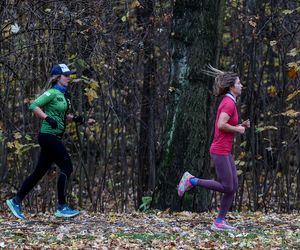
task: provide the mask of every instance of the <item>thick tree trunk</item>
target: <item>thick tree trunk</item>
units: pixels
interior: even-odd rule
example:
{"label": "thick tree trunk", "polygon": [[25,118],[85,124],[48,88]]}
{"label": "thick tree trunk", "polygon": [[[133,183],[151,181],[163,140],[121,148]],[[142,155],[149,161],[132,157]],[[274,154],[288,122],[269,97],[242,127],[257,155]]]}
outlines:
{"label": "thick tree trunk", "polygon": [[153,206],[162,209],[170,208],[176,210],[183,208],[188,210],[203,211],[208,209],[210,203],[209,194],[206,190],[199,188],[185,194],[184,199],[180,200],[177,195],[176,187],[184,171],[190,171],[193,175],[203,177],[210,177],[210,160],[208,152],[209,144],[209,136],[211,129],[208,125],[211,118],[210,109],[212,79],[209,79],[201,73],[201,69],[207,64],[215,64],[218,54],[218,44],[220,25],[218,22],[220,7],[225,5],[220,1],[212,1],[206,0],[198,1],[182,0],[175,2],[172,27],[171,56],[171,77],[170,81],[171,85],[170,91],[172,95],[168,109],[168,115],[166,137],[164,148],[158,174],[157,186],[153,196]]}

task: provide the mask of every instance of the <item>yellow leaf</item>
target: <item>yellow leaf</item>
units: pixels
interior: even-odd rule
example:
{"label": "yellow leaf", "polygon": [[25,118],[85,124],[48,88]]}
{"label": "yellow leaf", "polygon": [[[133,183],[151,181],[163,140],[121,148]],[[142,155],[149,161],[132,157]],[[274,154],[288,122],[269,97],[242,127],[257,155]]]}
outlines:
{"label": "yellow leaf", "polygon": [[289,117],[297,117],[300,113],[300,112],[295,111],[294,109],[289,109],[291,110],[287,110],[286,112],[280,113],[283,115]]}
{"label": "yellow leaf", "polygon": [[242,160],[245,159],[246,155],[246,154],[243,150],[238,157],[238,160]]}
{"label": "yellow leaf", "polygon": [[31,141],[32,139],[30,135],[26,135],[25,137],[27,141]]}
{"label": "yellow leaf", "polygon": [[298,48],[294,48],[292,49],[286,54],[293,57],[297,56],[300,52],[300,48],[296,49]]}
{"label": "yellow leaf", "polygon": [[277,96],[277,90],[276,86],[273,85],[273,86],[268,87],[267,90],[268,94],[273,97]]}
{"label": "yellow leaf", "polygon": [[21,145],[20,149],[18,150],[18,154],[24,154],[31,149],[35,147],[39,147],[39,144],[36,144],[31,143],[27,144]]}
{"label": "yellow leaf", "polygon": [[278,128],[274,126],[266,126],[262,127],[257,127],[256,130],[257,133],[267,130],[278,130]]}
{"label": "yellow leaf", "polygon": [[171,92],[171,93],[177,90],[172,86],[170,87],[169,88],[169,92]]}
{"label": "yellow leaf", "polygon": [[7,145],[7,147],[11,149],[14,148],[14,143],[12,142],[8,142]]}
{"label": "yellow leaf", "polygon": [[287,10],[283,10],[282,13],[286,15],[292,14],[294,11],[295,10],[291,10],[285,9]]}
{"label": "yellow leaf", "polygon": [[256,158],[258,160],[260,160],[264,158],[260,155],[257,155]]}
{"label": "yellow leaf", "polygon": [[297,123],[295,119],[290,119],[288,122],[288,124],[290,127],[298,125],[297,124]]}
{"label": "yellow leaf", "polygon": [[17,132],[14,134],[14,137],[16,140],[22,138],[22,137],[21,133]]}
{"label": "yellow leaf", "polygon": [[249,23],[252,27],[256,27],[257,23],[255,21],[251,20],[250,19]]}
{"label": "yellow leaf", "polygon": [[85,94],[88,98],[88,102],[91,104],[93,100],[98,98],[98,96],[95,90],[94,90],[90,88],[86,88],[85,90],[86,92]]}
{"label": "yellow leaf", "polygon": [[89,86],[90,86],[91,89],[95,90],[99,88],[99,84],[95,81],[92,81]]}
{"label": "yellow leaf", "polygon": [[134,0],[131,5],[131,9],[132,8],[140,7],[141,5],[139,1],[138,0]]}
{"label": "yellow leaf", "polygon": [[242,170],[237,170],[237,175],[239,176],[244,172]]}
{"label": "yellow leaf", "polygon": [[245,161],[239,161],[237,165],[240,166],[245,166]]}
{"label": "yellow leaf", "polygon": [[127,18],[128,17],[124,16],[121,18],[122,22],[126,22]]}
{"label": "yellow leaf", "polygon": [[20,154],[20,152],[22,148],[22,146],[23,146],[20,142],[16,141],[15,140],[14,145],[16,149],[16,153],[19,154]]}
{"label": "yellow leaf", "polygon": [[83,24],[83,22],[81,20],[78,19],[74,22],[78,23],[81,27]]}
{"label": "yellow leaf", "polygon": [[287,64],[289,68],[295,68],[296,69],[298,65],[298,63],[300,64],[299,60],[298,62],[297,62],[291,62]]}
{"label": "yellow leaf", "polygon": [[286,100],[286,101],[290,101],[300,93],[300,90],[297,90],[295,91],[291,94],[289,94]]}
{"label": "yellow leaf", "polygon": [[277,43],[277,41],[273,40],[274,41],[270,41],[270,45],[273,46],[275,46]]}
{"label": "yellow leaf", "polygon": [[7,25],[9,24],[4,24],[2,27],[2,33],[5,38],[8,38],[11,34],[11,26]]}

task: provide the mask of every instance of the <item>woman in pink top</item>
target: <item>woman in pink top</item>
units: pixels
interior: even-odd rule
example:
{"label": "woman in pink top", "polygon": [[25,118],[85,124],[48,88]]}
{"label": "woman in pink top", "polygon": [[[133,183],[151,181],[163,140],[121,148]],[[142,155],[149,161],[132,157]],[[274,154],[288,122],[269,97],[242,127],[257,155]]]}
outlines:
{"label": "woman in pink top", "polygon": [[231,154],[235,133],[244,134],[246,128],[250,128],[250,121],[246,120],[242,124],[238,124],[239,119],[236,104],[236,98],[241,95],[241,92],[243,87],[237,74],[233,72],[224,72],[210,66],[209,65],[209,70],[205,70],[204,73],[215,78],[213,90],[214,90],[214,95],[219,96],[224,95],[224,96],[218,108],[215,124],[214,133],[214,138],[210,148],[210,154],[215,166],[217,178],[219,180],[208,180],[196,178],[188,172],[184,173],[178,186],[178,194],[181,198],[185,192],[195,186],[201,186],[205,188],[223,193],[218,216],[213,222],[212,229],[220,231],[227,230],[235,230],[235,227],[231,226],[225,221],[225,217],[233,201],[234,195],[238,188],[238,181],[236,169],[232,154]]}

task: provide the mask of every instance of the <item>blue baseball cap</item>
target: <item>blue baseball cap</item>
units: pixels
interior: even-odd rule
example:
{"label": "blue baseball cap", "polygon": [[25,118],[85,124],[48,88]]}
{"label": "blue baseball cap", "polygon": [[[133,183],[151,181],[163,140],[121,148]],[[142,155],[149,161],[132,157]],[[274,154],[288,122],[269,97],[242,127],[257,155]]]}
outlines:
{"label": "blue baseball cap", "polygon": [[56,64],[56,66],[55,64],[51,70],[51,76],[56,75],[69,75],[74,74],[77,72],[75,71],[71,71],[66,64]]}

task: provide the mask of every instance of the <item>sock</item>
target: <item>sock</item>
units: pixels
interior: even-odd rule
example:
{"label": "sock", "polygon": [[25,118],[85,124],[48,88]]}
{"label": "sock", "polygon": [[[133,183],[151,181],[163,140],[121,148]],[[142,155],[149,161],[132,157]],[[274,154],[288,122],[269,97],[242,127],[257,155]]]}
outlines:
{"label": "sock", "polygon": [[225,217],[219,216],[218,216],[215,221],[218,223],[221,223],[224,219],[225,221]]}
{"label": "sock", "polygon": [[191,182],[192,186],[196,186],[199,185],[200,181],[201,180],[195,177],[194,177],[190,179],[190,184]]}

